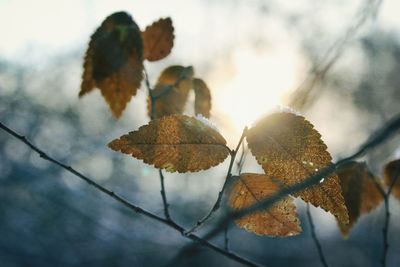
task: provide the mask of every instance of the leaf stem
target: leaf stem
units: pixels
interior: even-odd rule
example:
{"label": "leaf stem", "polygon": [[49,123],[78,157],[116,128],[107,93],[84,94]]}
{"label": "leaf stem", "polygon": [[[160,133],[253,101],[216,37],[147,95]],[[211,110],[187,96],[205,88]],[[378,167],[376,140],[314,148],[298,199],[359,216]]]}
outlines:
{"label": "leaf stem", "polygon": [[237,171],[239,175],[241,174],[246,158],[248,152],[247,145],[246,147],[245,142],[242,142],[242,148],[240,157],[238,162],[237,163]]}
{"label": "leaf stem", "polygon": [[[170,221],[172,221],[172,219],[169,212],[169,205],[167,199],[164,182],[164,176],[162,170],[163,169],[159,169],[159,175],[160,179],[161,189],[160,193],[161,193],[164,210],[165,218]],[[145,82],[147,88],[150,105],[150,118],[152,121],[155,117],[155,106],[154,104],[155,98],[150,84],[148,72],[144,66]]]}
{"label": "leaf stem", "polygon": [[397,180],[400,175],[400,168],[397,168],[393,173],[394,177],[393,177],[388,189],[386,193],[383,197],[384,199],[385,216],[384,225],[382,230],[383,238],[383,249],[382,262],[382,266],[385,267],[387,266],[387,257],[389,246],[388,238],[389,230],[390,217],[391,217],[389,206],[389,201],[390,195],[394,186],[397,181]]}
{"label": "leaf stem", "polygon": [[247,133],[248,128],[246,127],[245,127],[239,140],[238,144],[235,149],[236,150],[230,151],[231,158],[227,173],[226,178],[222,187],[222,188],[219,193],[216,201],[212,208],[203,218],[198,221],[197,221],[196,225],[191,228],[186,234],[191,234],[204,224],[213,214],[215,212],[219,209],[223,194],[231,177],[232,177],[232,170],[238,150],[240,149],[240,145],[241,145]]}
{"label": "leaf stem", "polygon": [[235,253],[227,251],[196,235],[192,234],[185,234],[185,229],[181,226],[171,220],[165,219],[132,203],[123,197],[104,187],[75,169],[47,155],[44,151],[33,144],[24,136],[17,133],[0,122],[0,128],[20,141],[24,143],[31,149],[37,153],[40,157],[66,170],[95,188],[101,192],[112,198],[122,205],[133,211],[151,219],[159,222],[177,231],[184,237],[204,247],[206,247],[222,255],[239,263],[241,263],[247,266],[258,267],[263,266]]}
{"label": "leaf stem", "polygon": [[171,221],[171,218],[169,212],[169,205],[167,200],[165,188],[164,183],[164,177],[163,173],[161,169],[159,169],[159,173],[160,179],[161,188],[160,192],[162,197],[164,209],[165,218],[170,221]]}
{"label": "leaf stem", "polygon": [[229,244],[228,229],[229,231],[228,227],[225,227],[224,232],[224,247],[226,251],[229,251]]}
{"label": "leaf stem", "polygon": [[328,267],[328,265],[323,252],[321,244],[316,234],[315,227],[310,210],[310,206],[308,202],[306,211],[310,226],[310,227],[312,238],[316,246],[320,260],[322,264],[324,267]]}
{"label": "leaf stem", "polygon": [[150,84],[149,79],[148,73],[145,67],[142,69],[144,70],[145,78],[145,83],[148,93],[150,104],[150,119],[153,120],[154,118],[155,109],[154,100],[155,100],[153,94],[152,89]]}

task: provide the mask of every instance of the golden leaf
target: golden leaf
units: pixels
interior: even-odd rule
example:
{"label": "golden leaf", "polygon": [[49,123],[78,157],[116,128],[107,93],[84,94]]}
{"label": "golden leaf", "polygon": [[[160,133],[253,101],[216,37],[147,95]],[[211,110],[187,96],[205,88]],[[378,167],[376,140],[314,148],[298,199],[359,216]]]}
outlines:
{"label": "golden leaf", "polygon": [[117,12],[107,17],[91,37],[84,61],[84,70],[82,78],[81,90],[79,94],[80,97],[97,87],[99,88],[115,117],[120,117],[127,104],[130,100],[132,96],[136,95],[137,90],[140,86],[143,75],[143,46],[139,28],[133,20],[130,15],[124,12]]}
{"label": "golden leaf", "polygon": [[226,146],[226,141],[218,132],[202,122],[194,118],[183,115],[173,115],[150,121],[150,123],[141,127],[136,131],[131,132],[116,139],[109,143],[109,147],[114,150],[129,154],[138,159],[142,159],[147,164],[153,165],[157,168],[163,168],[170,172],[194,172],[207,169],[220,163],[228,156],[230,150]]}
{"label": "golden leaf", "polygon": [[[264,118],[248,131],[247,138],[249,148],[267,175],[279,179],[284,185],[292,185],[303,181],[331,163],[331,155],[326,151],[327,147],[323,142],[319,133],[314,129],[312,124],[303,117],[287,112],[279,112],[270,115]],[[307,188],[293,195],[299,196],[305,201],[332,213],[343,223],[348,223],[348,216],[337,175],[334,174],[321,180],[320,184]]]}
{"label": "golden leaf", "polygon": [[[265,210],[258,211],[245,216],[235,221],[238,226],[259,235],[282,236],[291,236],[299,234],[301,231],[300,222],[297,216],[295,207],[291,197],[287,197],[282,200],[277,202],[271,207]],[[230,193],[229,202],[232,209],[239,210],[245,208],[265,199],[279,191],[279,187],[268,175],[246,173],[237,178]]]}
{"label": "golden leaf", "polygon": [[149,26],[148,25],[143,33],[142,31],[142,35],[144,46],[144,56],[146,60],[152,61],[156,61],[161,59],[169,55],[173,46],[174,36],[174,30],[171,18],[163,18]]}
{"label": "golden leaf", "polygon": [[386,164],[384,168],[385,180],[384,180],[387,187],[390,187],[395,179],[397,179],[394,185],[393,186],[391,194],[395,197],[400,200],[400,159],[397,159]]}
{"label": "golden leaf", "polygon": [[[186,103],[188,98],[188,95],[192,85],[192,79],[194,71],[192,67],[174,66],[170,66],[163,71],[158,79],[157,83],[155,87],[152,91],[153,99],[153,106],[154,118],[159,118],[165,116],[176,114],[182,114]],[[148,104],[148,111],[150,118],[151,112],[151,105],[149,99]]]}
{"label": "golden leaf", "polygon": [[192,82],[193,87],[195,94],[195,114],[201,114],[205,117],[208,118],[210,117],[211,103],[211,94],[209,89],[205,83],[202,79],[194,78]]}
{"label": "golden leaf", "polygon": [[360,216],[367,213],[378,206],[382,202],[383,198],[372,180],[373,178],[376,182],[380,181],[374,177],[367,167],[365,163],[352,162],[344,168],[337,171],[341,184],[342,192],[349,215],[349,223],[347,224],[338,221],[339,228],[343,236],[347,237],[350,231]]}

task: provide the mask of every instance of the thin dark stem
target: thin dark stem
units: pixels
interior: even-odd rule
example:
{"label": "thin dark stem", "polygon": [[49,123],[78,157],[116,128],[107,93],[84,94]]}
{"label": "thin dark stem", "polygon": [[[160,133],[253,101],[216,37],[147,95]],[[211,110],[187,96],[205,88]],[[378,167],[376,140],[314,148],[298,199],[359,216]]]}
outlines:
{"label": "thin dark stem", "polygon": [[242,142],[241,154],[239,158],[239,161],[237,163],[237,171],[239,175],[241,174],[245,161],[247,154],[248,150],[245,148],[247,148],[245,144],[245,142]]}
{"label": "thin dark stem", "polygon": [[224,247],[226,251],[229,251],[229,242],[228,231],[228,227],[225,227],[224,232]]}
{"label": "thin dark stem", "polygon": [[164,177],[163,173],[161,169],[159,169],[159,174],[160,178],[161,188],[160,192],[162,197],[164,209],[164,213],[167,220],[171,220],[171,218],[169,212],[169,205],[167,200],[165,188],[164,183]]}
{"label": "thin dark stem", "polygon": [[389,225],[390,219],[389,200],[389,195],[385,195],[384,198],[385,217],[384,224],[382,231],[383,237],[383,247],[382,262],[382,266],[385,267],[386,267],[387,261],[387,254],[389,246],[388,239]]}
{"label": "thin dark stem", "polygon": [[[161,169],[159,169],[159,175],[160,179],[161,189],[160,193],[161,193],[164,210],[165,218],[170,221],[172,221],[172,219],[169,212],[169,205],[167,199],[164,182],[164,177],[163,173]],[[155,99],[150,83],[148,73],[146,69],[147,68],[144,68],[145,80],[146,87],[148,92],[148,95],[150,103],[150,118],[151,120],[155,119],[155,107],[154,103]]]}
{"label": "thin dark stem", "polygon": [[261,265],[232,252],[227,251],[211,243],[204,239],[193,234],[183,234],[186,232],[184,228],[171,220],[165,219],[130,202],[121,196],[97,183],[73,168],[49,156],[41,149],[37,147],[24,136],[17,133],[0,122],[0,128],[6,132],[24,143],[34,151],[42,158],[66,170],[95,188],[129,209],[144,216],[159,222],[177,231],[184,237],[194,242],[210,249],[230,259],[248,266],[260,267]]}
{"label": "thin dark stem", "polygon": [[145,83],[148,93],[148,95],[150,103],[150,118],[152,121],[155,117],[154,115],[155,113],[155,107],[154,102],[155,100],[153,95],[152,90],[149,79],[148,73],[145,67],[144,68],[145,79]]}
{"label": "thin dark stem", "polygon": [[222,187],[222,188],[219,193],[216,201],[212,208],[203,218],[198,221],[197,222],[195,226],[190,229],[190,230],[186,233],[189,234],[195,231],[200,227],[219,209],[223,194],[232,175],[232,170],[235,160],[238,151],[243,140],[246,135],[247,131],[247,127],[245,127],[240,138],[237,146],[235,150],[231,151],[231,158],[227,173],[226,178]]}
{"label": "thin dark stem", "polygon": [[[330,70],[338,61],[343,54],[347,45],[357,34],[370,17],[375,17],[383,1],[379,0],[373,1],[366,1],[357,13],[353,22],[344,33],[344,34],[341,38],[337,39],[325,53],[320,62],[315,64],[308,72],[307,76],[295,91],[291,98],[289,105],[297,109],[303,109],[313,101],[315,100],[316,96],[315,92],[317,88],[316,85],[323,81]],[[317,87],[321,91],[324,87]]]}
{"label": "thin dark stem", "polygon": [[307,202],[307,207],[306,211],[310,226],[310,227],[312,238],[316,246],[319,256],[321,262],[324,267],[328,267],[328,265],[323,252],[322,247],[318,238],[316,234],[314,223],[312,217],[310,210],[310,206]]}
{"label": "thin dark stem", "polygon": [[394,176],[391,181],[391,183],[388,189],[386,194],[383,195],[384,200],[385,216],[384,225],[382,230],[383,234],[383,245],[382,266],[386,267],[387,263],[387,257],[389,246],[388,237],[389,231],[389,227],[390,219],[391,215],[389,207],[389,200],[391,192],[397,180],[400,175],[400,169],[397,169],[393,174]]}

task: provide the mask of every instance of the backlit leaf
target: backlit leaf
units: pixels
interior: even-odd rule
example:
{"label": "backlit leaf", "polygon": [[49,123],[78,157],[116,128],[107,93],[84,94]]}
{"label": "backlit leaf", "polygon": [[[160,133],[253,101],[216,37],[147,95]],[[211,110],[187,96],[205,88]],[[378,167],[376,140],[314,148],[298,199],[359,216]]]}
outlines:
{"label": "backlit leaf", "polygon": [[124,12],[117,12],[107,17],[91,37],[90,43],[84,59],[84,70],[82,78],[81,90],[78,96],[82,96],[96,87],[100,89],[102,94],[109,106],[115,117],[120,117],[131,97],[135,95],[143,77],[143,46],[139,28],[133,20],[130,15]]}
{"label": "backlit leaf", "polygon": [[207,169],[220,163],[228,156],[229,150],[226,146],[226,142],[219,132],[202,122],[194,118],[183,115],[173,115],[150,121],[150,123],[141,127],[136,131],[131,132],[116,139],[109,143],[109,147],[114,150],[129,154],[138,159],[142,159],[147,164],[153,165],[157,168],[165,169],[170,172],[193,172]]}
{"label": "backlit leaf", "polygon": [[[300,222],[297,216],[292,197],[287,197],[282,200],[277,202],[271,207],[265,210],[258,211],[245,216],[235,221],[238,226],[259,235],[282,236],[291,236],[299,234],[301,231]],[[237,178],[230,193],[229,202],[231,208],[237,210],[245,208],[265,199],[279,191],[280,187],[267,175],[255,174],[246,173]]]}
{"label": "backlit leaf", "polygon": [[341,184],[342,192],[349,215],[349,223],[345,224],[338,221],[339,228],[343,236],[347,237],[351,229],[361,215],[367,213],[378,206],[382,202],[383,198],[372,180],[373,178],[377,183],[379,180],[373,176],[368,169],[365,163],[353,162],[344,168],[337,171]]}
{"label": "backlit leaf", "polygon": [[[265,117],[249,130],[247,136],[248,145],[252,153],[263,168],[266,174],[279,180],[286,185],[292,185],[303,181],[318,171],[331,163],[331,155],[326,151],[327,147],[323,142],[319,133],[314,129],[312,124],[303,117],[289,112],[278,112]],[[303,190],[294,196],[300,196],[303,200],[332,213],[343,223],[348,223],[348,216],[337,175],[334,174],[322,180],[319,184]]]}
{"label": "backlit leaf", "polygon": [[[189,92],[192,86],[193,69],[192,67],[174,66],[170,66],[163,71],[158,79],[157,83],[152,91],[153,99],[153,105],[154,118],[159,118],[165,116],[176,114],[182,114],[186,103],[188,98]],[[148,102],[148,112],[150,116],[152,109],[151,111],[150,99]]]}
{"label": "backlit leaf", "polygon": [[144,58],[150,61],[156,61],[161,59],[169,55],[171,50],[173,46],[174,36],[174,29],[172,24],[172,20],[168,17],[169,18],[163,18],[149,26],[148,25],[143,33],[142,31],[142,35],[144,46]]}
{"label": "backlit leaf", "polygon": [[205,83],[202,79],[194,78],[192,83],[195,94],[195,114],[201,114],[205,117],[208,118],[210,117],[211,103],[211,94],[209,89]]}
{"label": "backlit leaf", "polygon": [[400,158],[396,160],[392,161],[387,164],[386,165],[384,169],[385,177],[385,184],[389,187],[391,186],[395,178],[396,179],[397,179],[393,187],[391,194],[395,197],[400,200]]}

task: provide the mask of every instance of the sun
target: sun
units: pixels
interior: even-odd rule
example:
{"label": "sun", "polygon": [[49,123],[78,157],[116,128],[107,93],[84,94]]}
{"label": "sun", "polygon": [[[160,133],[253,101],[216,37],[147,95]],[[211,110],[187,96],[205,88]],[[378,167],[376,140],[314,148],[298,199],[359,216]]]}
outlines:
{"label": "sun", "polygon": [[298,82],[299,64],[299,56],[293,48],[287,47],[280,47],[279,49],[261,50],[248,47],[240,47],[235,49],[231,58],[226,62],[220,63],[218,69],[212,79],[213,86],[215,86],[213,104],[213,109],[216,115],[221,118],[226,122],[227,126],[235,131],[234,135],[241,132],[245,126],[250,126],[263,115],[280,105],[284,105],[284,100],[295,87]]}

